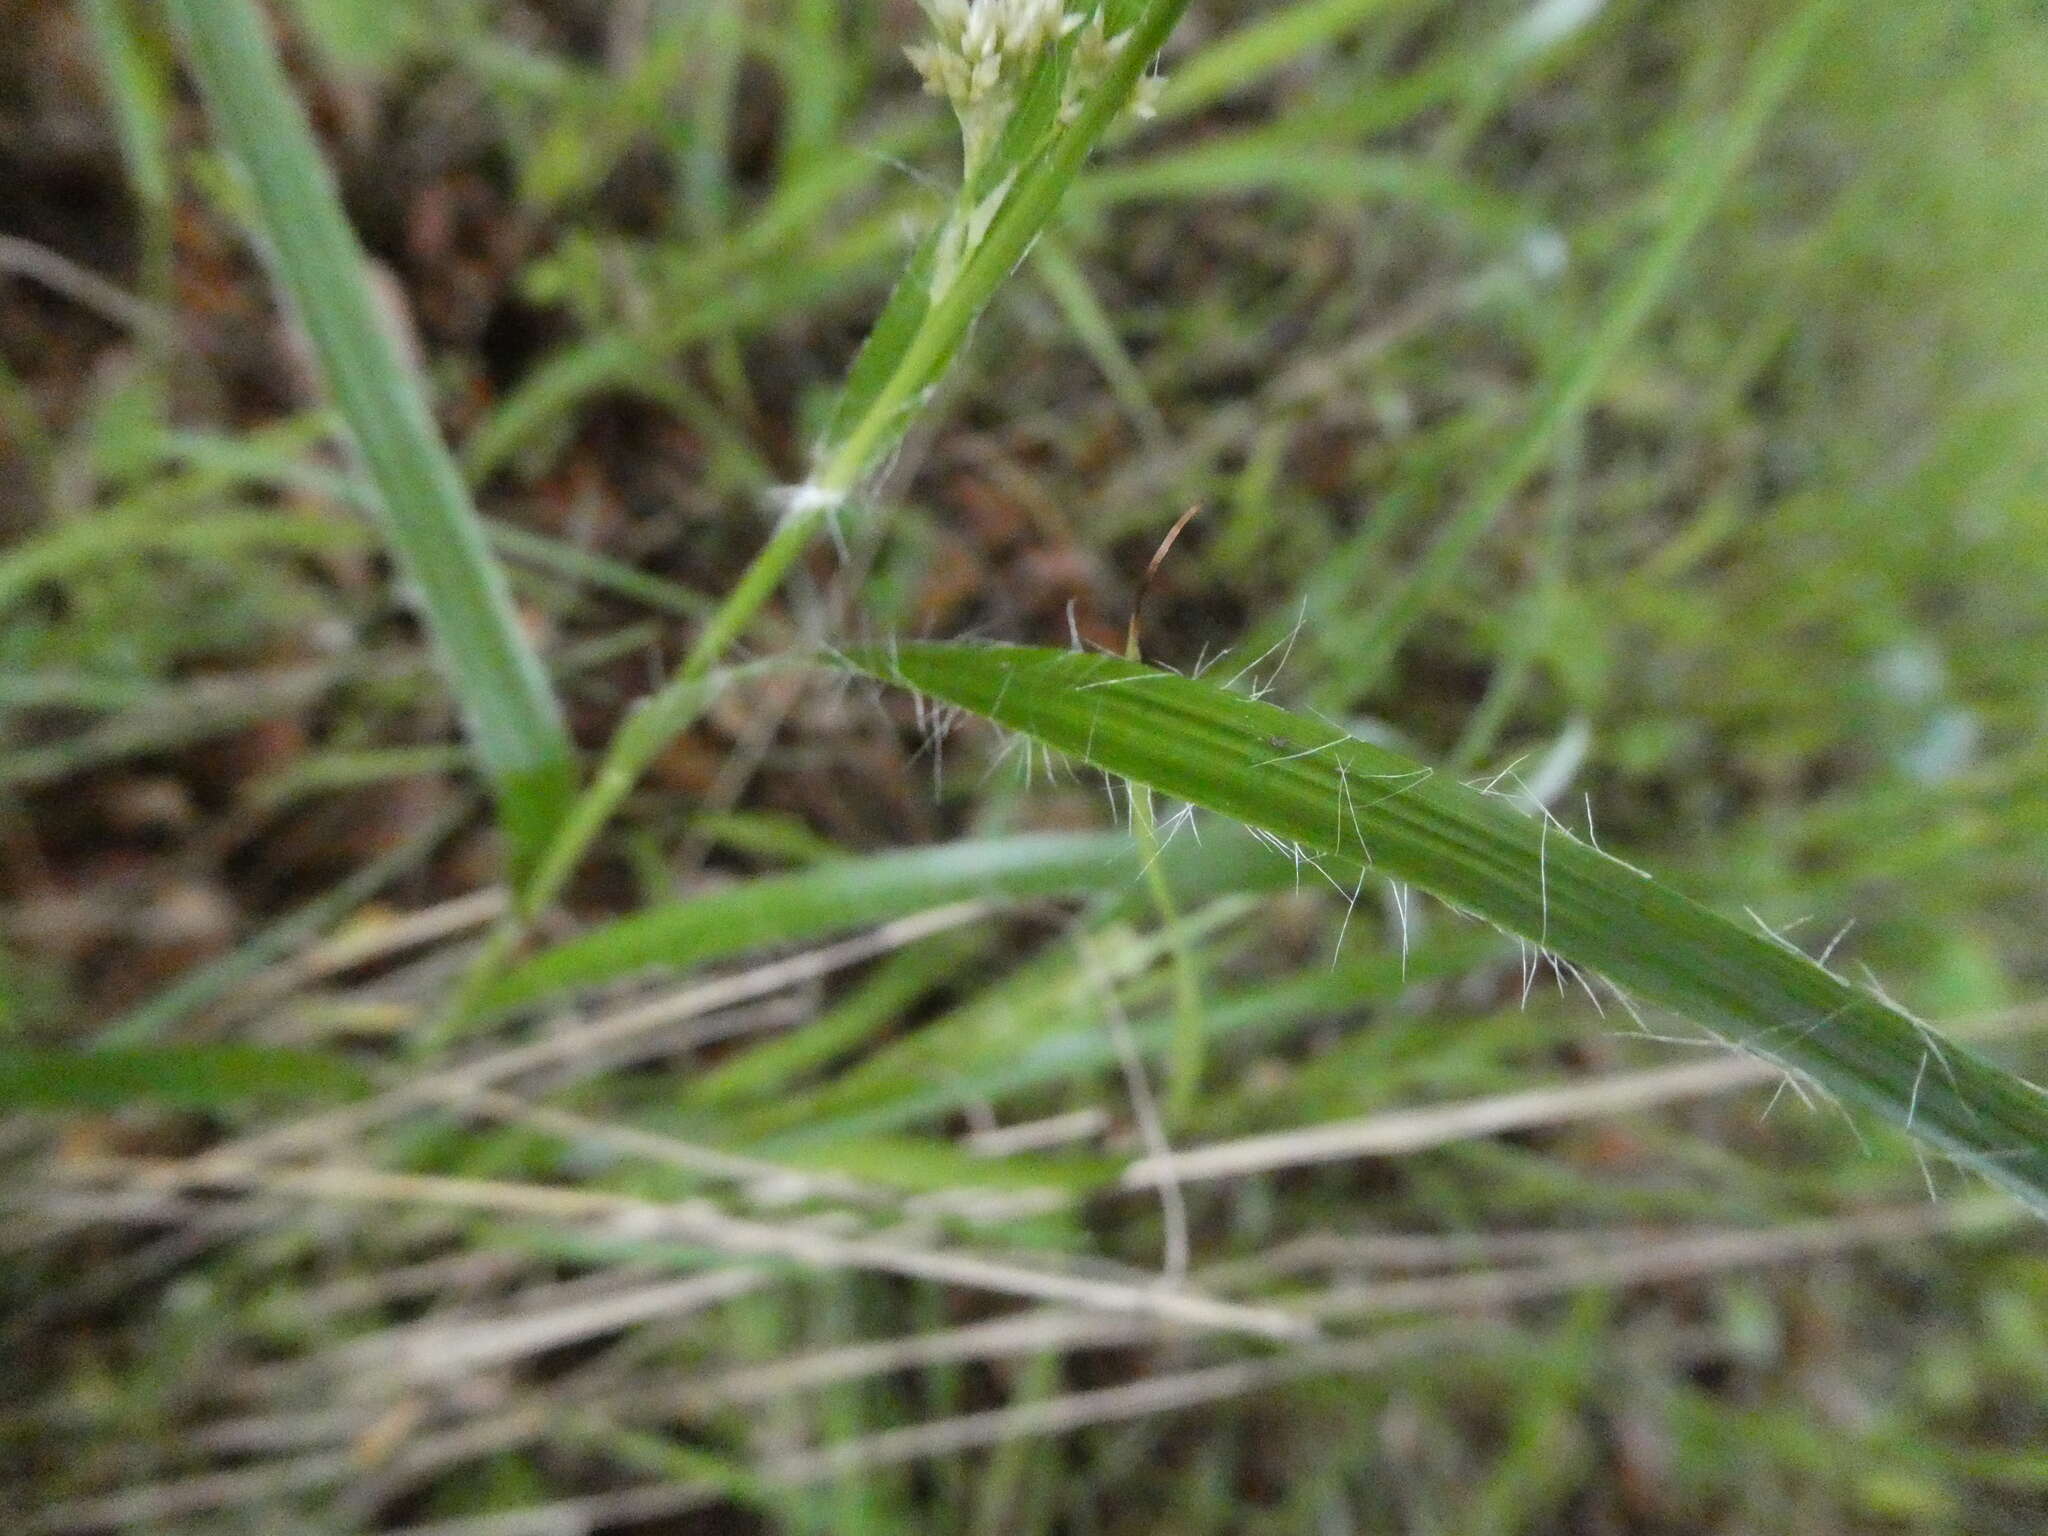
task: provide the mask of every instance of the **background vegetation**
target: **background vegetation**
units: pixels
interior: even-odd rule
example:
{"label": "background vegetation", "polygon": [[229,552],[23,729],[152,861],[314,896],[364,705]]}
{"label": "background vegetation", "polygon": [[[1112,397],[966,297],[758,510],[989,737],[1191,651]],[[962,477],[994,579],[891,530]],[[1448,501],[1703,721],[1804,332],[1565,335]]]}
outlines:
{"label": "background vegetation", "polygon": [[[154,5],[8,3],[0,87],[0,819],[8,1485],[32,1530],[2030,1532],[2048,1522],[2048,1244],[2003,1196],[1657,1014],[1642,1020],[1423,898],[1322,881],[1216,820],[1179,820],[1151,883],[1119,787],[820,668],[748,673],[663,749],[522,963],[464,1020],[443,1008],[503,908],[497,765],[556,730],[541,706],[473,773],[452,688],[373,524],[307,344],[253,250],[261,216]],[[1684,0],[1196,0],[1169,46],[1158,117],[1114,131],[863,505],[818,546],[751,633],[755,653],[959,634],[1117,650],[1161,534],[1201,504],[1145,596],[1144,649],[1551,810],[1565,825],[2042,1077],[2048,870],[2048,315],[2048,17],[2020,0],[1870,11]],[[891,280],[952,200],[954,134],[901,55],[924,23],[895,0],[297,2],[276,9],[289,68],[374,267],[376,313],[423,383],[586,757],[679,661],[766,535],[773,490],[800,480]]]}

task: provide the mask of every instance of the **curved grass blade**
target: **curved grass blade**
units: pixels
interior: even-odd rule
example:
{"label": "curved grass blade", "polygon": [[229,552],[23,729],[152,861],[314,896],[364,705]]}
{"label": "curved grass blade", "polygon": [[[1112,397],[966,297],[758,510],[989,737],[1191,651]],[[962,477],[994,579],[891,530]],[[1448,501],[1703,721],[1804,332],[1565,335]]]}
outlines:
{"label": "curved grass blade", "polygon": [[270,510],[217,509],[189,521],[168,521],[158,508],[145,505],[60,524],[21,543],[0,560],[0,613],[11,608],[45,584],[87,578],[96,566],[132,561],[140,554],[163,554],[189,558],[230,559],[245,552],[317,553],[349,549],[366,542],[362,531],[341,520],[287,517]]}
{"label": "curved grass blade", "polygon": [[1901,1126],[2048,1214],[2048,1095],[1789,948],[1741,927],[1569,834],[1551,819],[1526,817],[1506,801],[1320,723],[1202,682],[1099,655],[1016,647],[907,644],[850,656],[851,666],[984,716],[1101,769],[1240,820],[1314,856],[1363,863],[1385,878],[1411,883],[1643,998],[1673,1010]]}
{"label": "curved grass blade", "polygon": [[558,703],[534,649],[518,625],[503,574],[489,554],[479,519],[408,363],[376,307],[363,254],[253,0],[175,0],[171,6],[216,128],[246,174],[277,282],[293,303],[354,443],[379,493],[385,528],[407,581],[417,590],[482,766],[492,785],[517,864],[531,863],[574,792],[573,750]]}

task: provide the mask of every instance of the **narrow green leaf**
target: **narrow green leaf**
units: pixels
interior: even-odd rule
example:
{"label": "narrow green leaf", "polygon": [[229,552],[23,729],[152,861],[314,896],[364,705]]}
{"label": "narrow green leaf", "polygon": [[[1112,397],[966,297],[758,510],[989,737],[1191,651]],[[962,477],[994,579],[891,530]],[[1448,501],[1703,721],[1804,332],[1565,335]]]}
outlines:
{"label": "narrow green leaf", "polygon": [[[767,946],[818,939],[964,899],[1015,901],[1091,894],[1136,908],[1144,902],[1139,851],[1121,834],[1025,834],[830,861],[796,873],[758,878],[728,889],[667,903],[606,923],[534,955],[480,994],[466,1016],[481,1018],[572,988],[621,980],[649,968],[680,970]],[[1200,839],[1182,839],[1165,850],[1159,863],[1178,898],[1200,901],[1231,892],[1275,890],[1299,875],[1291,864],[1228,825]]]}
{"label": "narrow green leaf", "polygon": [[348,1098],[366,1092],[370,1084],[363,1073],[340,1058],[304,1051],[235,1044],[209,1044],[167,1047],[99,1048],[85,1051],[15,1045],[0,1046],[0,1107],[9,1110],[115,1110],[138,1104],[190,1109],[226,1108],[252,1100]]}
{"label": "narrow green leaf", "polygon": [[848,372],[826,430],[826,441],[836,442],[851,436],[859,427],[891,381],[901,361],[923,325],[930,310],[930,288],[941,231],[934,230],[918,243]]}
{"label": "narrow green leaf", "polygon": [[944,904],[982,898],[1027,899],[1115,885],[1136,873],[1128,841],[1116,835],[1048,834],[964,842],[829,863],[796,874],[754,879],[724,890],[650,908],[553,947],[508,972],[482,999],[482,1012],[497,1012],[564,988],[620,979],[656,965],[679,969],[753,948],[818,937]]}
{"label": "narrow green leaf", "polygon": [[1104,770],[1238,819],[1312,855],[1362,863],[1390,880],[1412,883],[1643,999],[1674,1010],[1902,1126],[2048,1214],[2048,1095],[1785,946],[1734,924],[1572,835],[1548,817],[1533,819],[1500,798],[1323,724],[1201,682],[1100,655],[1027,648],[919,644],[851,656],[850,665],[979,714]]}
{"label": "narrow green leaf", "polygon": [[520,864],[533,858],[566,805],[574,787],[573,749],[545,672],[517,622],[502,573],[489,556],[481,523],[433,421],[418,382],[377,308],[364,256],[252,0],[171,0],[200,86],[217,128],[247,176],[277,281],[294,305],[353,441],[380,494],[385,525],[404,576],[417,592]]}
{"label": "narrow green leaf", "polygon": [[[785,1149],[849,1136],[894,1131],[941,1118],[973,1103],[998,1103],[1119,1067],[1120,1047],[1101,1017],[1099,990],[1093,980],[1054,1006],[1036,1006],[1069,979],[1056,964],[1039,975],[1037,1000],[1028,989],[1007,988],[1002,1001],[1019,1000],[1018,1020],[991,1041],[981,1032],[990,1019],[980,998],[909,1036],[897,1046],[816,1088],[765,1101],[734,1121],[751,1144]],[[1202,1015],[1208,1044],[1268,1042],[1298,1031],[1307,1021],[1394,1000],[1418,985],[1463,975],[1499,957],[1501,941],[1492,935],[1450,937],[1405,955],[1383,952],[1347,960],[1333,969],[1310,968],[1276,981],[1219,990]],[[1174,1046],[1181,1023],[1170,1008],[1133,1018],[1130,1042],[1143,1059],[1165,1058]]]}
{"label": "narrow green leaf", "polygon": [[677,1102],[685,1109],[737,1114],[752,1104],[778,1101],[789,1097],[800,1079],[870,1043],[904,1019],[918,999],[990,952],[987,940],[970,930],[950,929],[912,944],[881,961],[840,999],[798,1028],[742,1047],[677,1084]]}
{"label": "narrow green leaf", "polygon": [[312,553],[346,549],[366,543],[366,534],[343,520],[282,516],[271,510],[218,509],[193,520],[168,521],[159,509],[145,505],[128,510],[107,512],[93,518],[59,523],[22,542],[0,560],[0,612],[12,607],[44,584],[87,578],[96,566],[130,564],[151,552],[189,558],[227,559],[248,552]]}

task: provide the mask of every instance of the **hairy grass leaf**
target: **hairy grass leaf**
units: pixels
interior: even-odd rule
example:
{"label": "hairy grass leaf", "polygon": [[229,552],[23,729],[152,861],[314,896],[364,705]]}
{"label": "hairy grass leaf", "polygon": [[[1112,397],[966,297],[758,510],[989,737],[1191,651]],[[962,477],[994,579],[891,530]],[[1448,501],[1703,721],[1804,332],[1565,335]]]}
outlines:
{"label": "hairy grass leaf", "polygon": [[2048,1214],[2048,1096],[1786,945],[1737,925],[1514,803],[1318,722],[1203,682],[1100,655],[1031,648],[919,644],[854,655],[852,666],[991,719],[1103,770],[1241,820],[1312,856],[1362,864],[1387,879],[1413,884],[1648,1002],[1669,1008],[1898,1124]]}

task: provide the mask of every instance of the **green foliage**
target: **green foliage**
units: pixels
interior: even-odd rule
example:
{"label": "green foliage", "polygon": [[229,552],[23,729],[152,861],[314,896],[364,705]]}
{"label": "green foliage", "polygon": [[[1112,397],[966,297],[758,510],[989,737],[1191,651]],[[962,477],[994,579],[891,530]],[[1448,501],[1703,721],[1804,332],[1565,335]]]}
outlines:
{"label": "green foliage", "polygon": [[[140,0],[80,6],[133,190],[136,300],[74,388],[65,367],[10,350],[0,410],[26,468],[20,536],[0,555],[0,1014],[114,1049],[0,1052],[0,1095],[21,1108],[206,1110],[249,1180],[199,1201],[56,1189],[61,1159],[22,1178],[28,1219],[3,1280],[25,1308],[23,1379],[61,1383],[13,1441],[50,1440],[38,1485],[74,1527],[356,1520],[535,1526],[717,1502],[794,1530],[1471,1530],[1544,1534],[1580,1523],[1927,1535],[2039,1525],[2041,1100],[2032,1090],[1845,977],[1866,966],[1920,1010],[2039,1078],[2042,869],[2048,867],[2048,38],[2013,6],[1216,0],[1188,9],[1147,129],[1121,96],[1178,7],[1115,0],[1111,21],[1144,28],[1097,95],[1064,89],[1077,37],[1039,60],[957,180],[944,115],[902,57],[915,8],[831,0],[522,6],[286,0],[288,92],[251,9],[183,0],[211,132],[180,116],[173,49]],[[613,1197],[1317,1312],[1334,1342],[1254,1356],[1227,1338],[1119,1332],[1046,1346],[1059,1313],[999,1313],[964,1289],[760,1260],[645,1233]],[[1757,1094],[1470,1132],[1502,1106],[1565,1100],[1670,1069],[1621,1023],[1606,978],[1955,1153],[2021,1199],[1961,1198],[1914,1141]],[[486,539],[604,764],[523,819],[511,914],[475,944],[475,806],[435,699],[506,708],[476,754],[562,753]],[[1160,818],[1158,858],[1105,821],[1094,790],[988,768],[976,730],[909,772],[909,710],[804,687],[815,635],[1047,745],[1224,814]],[[362,289],[294,95],[343,155],[392,152],[350,205],[416,291],[465,491]],[[228,946],[107,1022],[66,995],[95,970],[123,970],[160,915],[126,872],[161,862],[239,903]],[[272,401],[212,290],[261,315],[260,287],[208,264],[211,224],[254,226],[345,410]],[[1148,654],[1276,656],[1284,710],[1104,658],[881,637],[983,627],[1054,644],[1143,605]],[[1137,1181],[1176,1152],[1437,1120],[1442,1139],[1187,1183]],[[439,673],[394,621],[411,547],[458,555]],[[314,872],[278,851],[430,789],[442,797],[353,866]],[[324,973],[367,904],[469,916],[432,942]],[[73,871],[124,799],[187,789],[198,824]],[[344,473],[323,456],[352,399],[403,427],[411,472]],[[800,988],[603,1045],[601,1031],[790,966]],[[215,767],[281,715],[303,745],[246,778]],[[707,798],[642,781],[687,729],[689,770],[716,755]],[[893,919],[971,900],[992,909],[889,953]],[[281,1122],[268,1111],[356,1097],[354,1059],[384,1058],[370,1102]],[[450,285],[491,306],[488,341],[435,320]],[[1192,502],[1208,509],[1137,597],[1155,535]],[[201,1218],[134,1243],[105,1235],[128,1208]],[[465,1088],[463,1073],[525,1054],[546,1064]],[[350,1030],[350,1054],[259,1045]],[[453,210],[453,255],[414,249]]]}
{"label": "green foliage", "polygon": [[556,990],[629,977],[654,965],[682,970],[740,951],[819,937],[951,902],[991,898],[1011,900],[1097,890],[1133,878],[1136,868],[1126,839],[1111,835],[1085,834],[955,842],[937,847],[829,863],[798,874],[751,879],[727,890],[651,907],[562,942],[519,964],[486,993],[480,1005],[489,1011],[517,1007]]}
{"label": "green foliage", "polygon": [[370,1083],[365,1073],[342,1058],[305,1051],[236,1044],[104,1048],[85,1051],[0,1044],[0,1106],[10,1110],[82,1110],[115,1111],[137,1105],[194,1110],[242,1110],[267,1102],[345,1099],[363,1094]]}
{"label": "green foliage", "polygon": [[1329,726],[1209,684],[1097,654],[921,644],[856,654],[851,661],[872,674],[972,711],[1098,768],[1258,827],[1288,844],[1336,860],[1338,883],[1351,884],[1354,869],[1411,883],[1655,1004],[1670,1008],[1879,1113],[2048,1213],[2048,1095],[1950,1042],[1782,943],[1739,928],[1567,832],[1549,814],[1518,815],[1510,797],[1489,794]]}
{"label": "green foliage", "polygon": [[1048,223],[1090,151],[1126,106],[1188,0],[1119,0],[1105,13],[1125,40],[1098,82],[1080,99],[1070,121],[1061,116],[1071,43],[1049,50],[1020,92],[1019,102],[986,161],[972,165],[956,216],[920,246],[856,359],[810,478],[786,492],[787,504],[773,534],[711,614],[665,688],[645,702],[609,746],[589,787],[566,814],[522,882],[516,909],[474,966],[449,1019],[468,1019],[530,922],[552,904],[596,837],[657,752],[696,720],[721,685],[715,670],[829,519],[837,516],[873,466],[901,440],[912,408],[952,364],[978,314]]}
{"label": "green foliage", "polygon": [[262,16],[252,0],[173,4],[215,122],[247,179],[278,281],[291,300],[381,501],[389,538],[425,611],[520,865],[530,864],[565,811],[574,783],[573,753],[555,696],[530,642],[519,627],[502,571],[490,558],[480,522],[394,334],[394,320],[380,313],[364,255],[343,213],[334,184],[273,52]]}
{"label": "green foliage", "polygon": [[[986,161],[974,167],[953,220],[921,247],[856,361],[810,486],[834,500],[853,491],[863,473],[901,437],[916,403],[950,366],[975,319],[1051,219],[1095,144],[1126,108],[1139,81],[1185,10],[1189,0],[1134,0],[1111,8],[1110,33],[1130,33],[1102,80],[1083,97],[1070,123],[1059,116],[1073,43],[1051,51],[1025,86],[1018,106]],[[963,246],[943,286],[934,291],[940,254],[950,239]]]}

